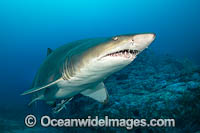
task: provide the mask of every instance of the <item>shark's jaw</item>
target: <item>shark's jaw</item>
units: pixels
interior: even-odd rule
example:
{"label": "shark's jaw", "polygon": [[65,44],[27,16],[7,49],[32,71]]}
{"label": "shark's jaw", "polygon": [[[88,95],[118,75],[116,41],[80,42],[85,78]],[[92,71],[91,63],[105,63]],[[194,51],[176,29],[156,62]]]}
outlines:
{"label": "shark's jaw", "polygon": [[111,57],[115,57],[113,58],[121,57],[126,59],[130,59],[131,60],[135,58],[140,52],[139,50],[125,49],[123,50],[122,50],[110,53],[105,55],[106,56],[101,57],[102,60],[102,58]]}
{"label": "shark's jaw", "polygon": [[99,58],[98,57],[98,62],[95,63],[99,65],[95,68],[99,68],[97,67],[100,66],[99,69],[105,76],[106,77],[115,72],[120,70],[132,62],[137,56],[141,51],[135,49],[131,49],[128,47],[124,47],[122,48],[118,48],[111,51],[109,51],[105,54]]}

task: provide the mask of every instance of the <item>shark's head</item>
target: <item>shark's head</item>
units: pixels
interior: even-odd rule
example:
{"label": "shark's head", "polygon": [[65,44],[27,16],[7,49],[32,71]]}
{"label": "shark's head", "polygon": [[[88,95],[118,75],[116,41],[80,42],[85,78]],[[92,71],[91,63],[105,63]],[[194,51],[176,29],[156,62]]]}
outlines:
{"label": "shark's head", "polygon": [[98,68],[98,65],[96,68],[102,70],[103,71],[115,72],[115,71],[119,70],[125,66],[131,63],[136,57],[139,53],[140,53],[152,43],[155,38],[155,34],[151,33],[147,33],[145,34],[141,34],[123,35],[115,36],[110,39],[110,40],[95,47],[93,49],[95,52],[96,53],[92,56],[97,58],[95,58],[96,65],[97,63],[100,67]]}
{"label": "shark's head", "polygon": [[93,74],[97,79],[99,74],[100,77],[106,77],[115,72],[121,69],[132,62],[136,57],[141,52],[150,45],[155,38],[155,34],[151,33],[147,33],[145,34],[136,34],[122,35],[111,37],[100,43],[91,47],[83,52],[78,56],[76,56],[77,58],[76,62],[73,68],[75,71],[75,69],[79,71],[80,73],[84,72],[85,74],[82,75],[87,75],[91,78]]}
{"label": "shark's head", "polygon": [[98,61],[103,62],[105,62],[108,66],[109,64],[116,65],[117,65],[129,63],[134,60],[136,56],[140,53],[146,48],[150,45],[155,38],[155,34],[151,33],[147,33],[149,34],[144,34],[128,35],[124,35],[116,36],[112,37],[109,41],[95,47],[96,51],[99,51]]}

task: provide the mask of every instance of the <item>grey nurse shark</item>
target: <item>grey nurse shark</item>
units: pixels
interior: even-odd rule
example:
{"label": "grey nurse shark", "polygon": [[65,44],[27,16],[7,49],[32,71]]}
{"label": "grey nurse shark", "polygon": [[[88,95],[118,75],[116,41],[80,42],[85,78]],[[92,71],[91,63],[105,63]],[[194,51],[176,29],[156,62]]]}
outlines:
{"label": "grey nurse shark", "polygon": [[[98,101],[105,104],[108,100],[108,93],[105,86],[103,82],[107,77],[123,68],[132,62],[136,57],[140,53],[146,48],[150,45],[155,38],[155,34],[151,33],[146,33],[144,34],[133,34],[114,36],[115,37],[87,39],[76,41],[62,46],[54,50],[48,49],[48,56],[40,67],[36,75],[32,85],[32,89],[25,91],[22,95],[32,94],[32,99],[29,105],[33,103],[38,100],[44,100],[48,104],[56,106],[53,109],[54,113],[57,113],[62,110],[65,106],[75,95],[80,94],[87,96]],[[59,99],[62,103],[56,103]]]}

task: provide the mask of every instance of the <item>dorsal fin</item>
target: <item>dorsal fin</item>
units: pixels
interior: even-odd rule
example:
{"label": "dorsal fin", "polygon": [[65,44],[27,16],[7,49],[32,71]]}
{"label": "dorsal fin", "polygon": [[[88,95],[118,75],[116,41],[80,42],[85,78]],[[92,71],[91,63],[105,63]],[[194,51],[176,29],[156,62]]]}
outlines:
{"label": "dorsal fin", "polygon": [[48,48],[47,51],[47,56],[51,54],[53,51],[52,49]]}

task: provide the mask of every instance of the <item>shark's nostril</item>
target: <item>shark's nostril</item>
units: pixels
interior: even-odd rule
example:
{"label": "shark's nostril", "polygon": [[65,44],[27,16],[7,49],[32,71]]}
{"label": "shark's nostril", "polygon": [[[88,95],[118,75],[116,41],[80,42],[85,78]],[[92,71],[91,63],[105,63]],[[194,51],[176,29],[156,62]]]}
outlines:
{"label": "shark's nostril", "polygon": [[132,45],[134,45],[134,39],[132,39],[131,42]]}

